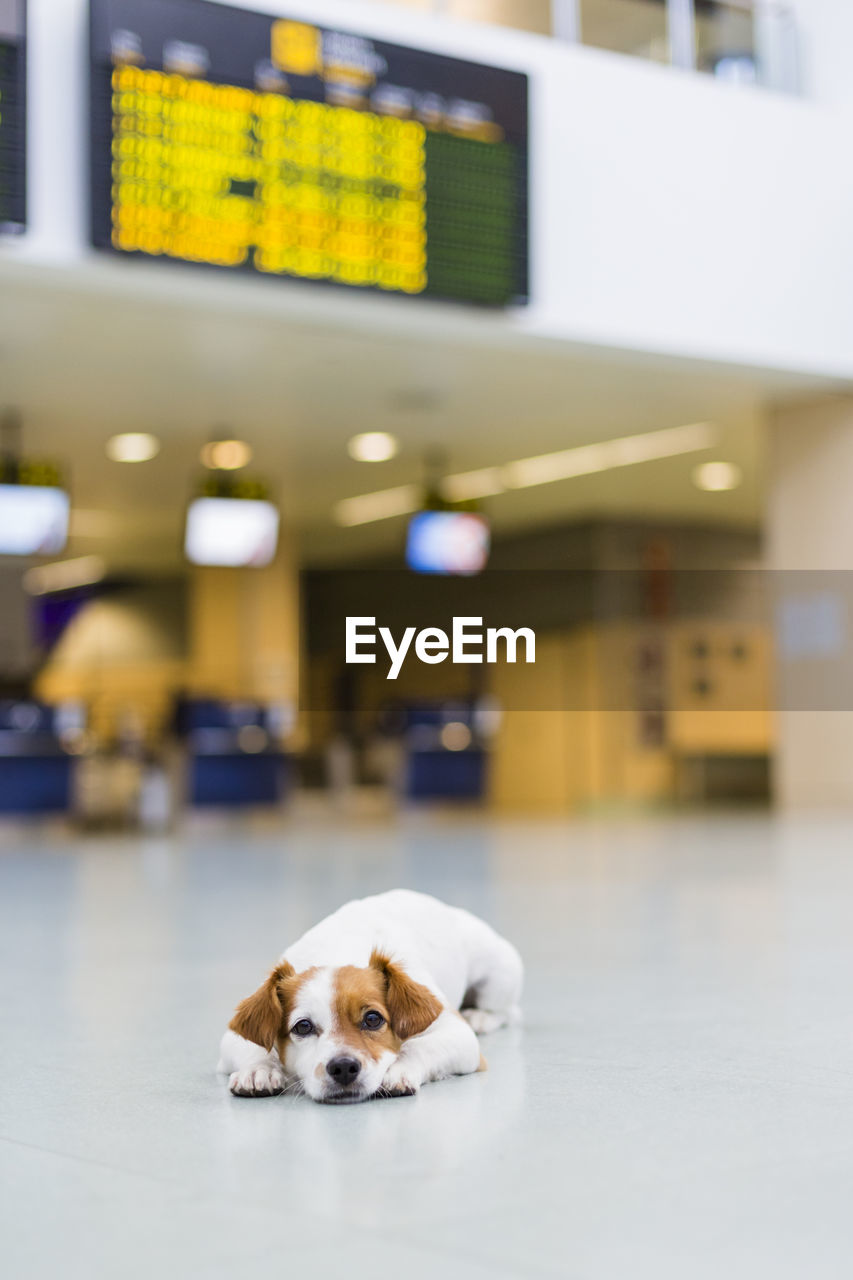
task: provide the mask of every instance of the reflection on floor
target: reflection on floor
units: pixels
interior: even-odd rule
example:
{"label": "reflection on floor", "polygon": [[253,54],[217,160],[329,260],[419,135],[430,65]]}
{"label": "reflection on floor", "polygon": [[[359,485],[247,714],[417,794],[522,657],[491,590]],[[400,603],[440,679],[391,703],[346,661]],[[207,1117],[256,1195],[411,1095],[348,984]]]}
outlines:
{"label": "reflection on floor", "polygon": [[[2,985],[0,1124],[0,1219],[5,1273],[16,1280],[60,1274],[64,1280],[124,1280],[297,1273],[354,1280],[393,1272],[409,1280],[540,1276],[701,1280],[848,1276],[853,1241],[853,928],[853,823],[749,817],[534,823],[433,815],[397,821],[308,819],[273,827],[206,828],[168,839],[65,839],[50,833],[0,831],[0,978]],[[484,1041],[490,1072],[426,1087],[419,1097],[331,1110],[301,1099],[236,1100],[213,1074],[219,1035],[235,1001],[254,987],[286,941],[347,898],[397,884],[428,890],[485,915],[520,946],[529,966],[525,1027]]]}

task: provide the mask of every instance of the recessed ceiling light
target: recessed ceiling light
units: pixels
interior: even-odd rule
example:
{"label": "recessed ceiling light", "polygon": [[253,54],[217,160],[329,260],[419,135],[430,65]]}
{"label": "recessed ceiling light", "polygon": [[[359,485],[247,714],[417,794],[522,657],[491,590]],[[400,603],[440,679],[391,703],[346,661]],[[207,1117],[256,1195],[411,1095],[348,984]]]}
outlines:
{"label": "recessed ceiling light", "polygon": [[251,448],[246,442],[235,439],[228,439],[210,442],[204,446],[201,452],[201,460],[203,465],[211,469],[222,470],[236,470],[244,467],[252,460],[253,452]]}
{"label": "recessed ceiling light", "polygon": [[693,483],[700,489],[712,492],[726,491],[737,488],[742,480],[742,471],[737,465],[723,461],[710,461],[698,465],[692,472]]}
{"label": "recessed ceiling light", "polygon": [[113,436],[107,441],[106,448],[107,456],[113,461],[125,463],[139,463],[148,461],[156,457],[160,450],[160,442],[156,436],[148,433],[122,433]]}
{"label": "recessed ceiling light", "polygon": [[350,439],[347,446],[350,457],[357,461],[374,463],[388,460],[394,457],[399,451],[399,442],[392,434],[384,432],[367,432],[355,436]]}

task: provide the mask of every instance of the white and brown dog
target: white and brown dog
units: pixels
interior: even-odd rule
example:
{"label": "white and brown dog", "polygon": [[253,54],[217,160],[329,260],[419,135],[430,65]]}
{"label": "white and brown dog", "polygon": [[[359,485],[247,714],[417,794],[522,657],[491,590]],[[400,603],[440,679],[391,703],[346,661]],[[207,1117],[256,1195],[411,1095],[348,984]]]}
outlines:
{"label": "white and brown dog", "polygon": [[310,930],[285,952],[265,983],[240,1004],[222,1041],[219,1070],[228,1073],[231,1092],[244,1097],[268,1096],[298,1087],[317,1102],[354,1103],[376,1096],[412,1095],[426,1082],[485,1069],[476,1036],[517,1020],[523,968],[516,949],[476,916],[417,892],[397,890],[349,903]]}

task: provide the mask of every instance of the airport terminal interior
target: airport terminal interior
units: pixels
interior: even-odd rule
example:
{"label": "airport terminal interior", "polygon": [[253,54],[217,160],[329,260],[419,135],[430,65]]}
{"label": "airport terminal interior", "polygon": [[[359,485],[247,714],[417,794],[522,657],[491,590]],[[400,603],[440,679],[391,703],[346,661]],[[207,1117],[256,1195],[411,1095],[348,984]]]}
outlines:
{"label": "airport terminal interior", "polygon": [[[0,0],[0,1187],[0,1227],[12,1277],[231,1277],[238,1267],[302,1266],[321,1276],[372,1274],[383,1258],[414,1277],[841,1277],[849,1274],[853,1157],[849,898],[853,887],[853,506],[853,256],[849,253],[853,10],[837,0]],[[235,1098],[215,1069],[221,1032],[288,943],[346,901],[397,887],[417,889],[479,914],[519,947],[526,969],[522,1023],[482,1039],[489,1070],[356,1107],[319,1107],[305,1097]]]}

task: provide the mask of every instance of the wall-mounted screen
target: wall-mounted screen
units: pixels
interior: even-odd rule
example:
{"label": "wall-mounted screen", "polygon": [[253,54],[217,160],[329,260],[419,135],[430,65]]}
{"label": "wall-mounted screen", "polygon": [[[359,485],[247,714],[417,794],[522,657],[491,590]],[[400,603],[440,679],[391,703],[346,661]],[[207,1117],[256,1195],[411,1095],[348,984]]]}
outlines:
{"label": "wall-mounted screen", "polygon": [[413,516],[408,525],[406,559],[409,568],[421,573],[472,575],[486,568],[490,547],[490,526],[482,515],[464,512],[423,511]]}
{"label": "wall-mounted screen", "polygon": [[260,500],[202,497],[191,502],[187,516],[185,538],[185,555],[191,563],[202,566],[243,567],[263,567],[271,562],[276,553],[279,525],[279,512],[273,504]]}
{"label": "wall-mounted screen", "polygon": [[0,0],[0,232],[16,232],[23,229],[26,219],[26,0]]}
{"label": "wall-mounted screen", "polygon": [[92,0],[92,200],[94,245],[120,253],[412,295],[497,305],[527,301],[527,77],[522,74],[204,0]]}
{"label": "wall-mounted screen", "polygon": [[63,490],[51,487],[0,484],[0,555],[51,555],[62,551],[67,540],[70,506],[69,495]]}

